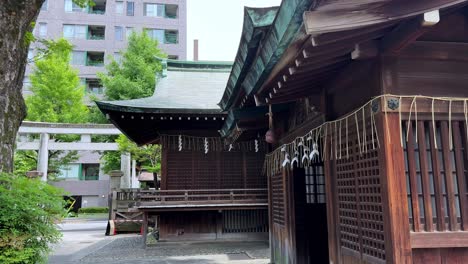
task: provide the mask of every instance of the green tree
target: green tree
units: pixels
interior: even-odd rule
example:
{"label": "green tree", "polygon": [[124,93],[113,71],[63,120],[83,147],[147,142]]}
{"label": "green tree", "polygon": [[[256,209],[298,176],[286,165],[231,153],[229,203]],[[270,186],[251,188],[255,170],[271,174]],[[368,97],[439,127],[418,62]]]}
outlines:
{"label": "green tree", "polygon": [[35,67],[30,77],[32,95],[26,98],[27,111],[27,115],[26,119],[32,121],[67,123],[83,123],[87,121],[88,117],[88,110],[86,106],[83,102],[84,92],[84,86],[80,84],[80,80],[78,76],[78,71],[70,65],[71,52],[73,47],[66,39],[60,39],[56,41],[48,41],[48,52],[41,58],[35,61]]}
{"label": "green tree", "polygon": [[[133,99],[151,96],[155,90],[157,73],[162,71],[162,66],[160,58],[167,57],[158,47],[158,42],[149,37],[147,33],[144,31],[140,33],[133,32],[130,37],[127,49],[122,52],[122,61],[119,63],[112,59],[110,64],[106,65],[107,73],[98,73],[98,76],[106,90],[105,94],[107,100],[120,100]],[[157,145],[150,145],[139,147],[123,135],[116,140],[119,145],[119,152],[110,151],[105,152],[102,159],[104,161],[103,168],[104,172],[120,169],[120,157],[122,153],[131,153],[132,159],[136,160],[140,167],[156,173],[161,169],[159,164],[160,156],[160,147]],[[101,113],[91,110],[91,121],[103,123],[105,119]]]}
{"label": "green tree", "polygon": [[133,99],[151,96],[153,94],[156,82],[156,73],[162,71],[162,65],[159,58],[167,56],[158,47],[158,42],[149,37],[147,33],[144,31],[140,33],[133,32],[130,36],[127,49],[122,54],[122,60],[120,64],[113,59],[106,67],[108,73],[97,73],[104,87],[106,87],[105,94],[108,100],[120,100]]}
{"label": "green tree", "polygon": [[63,191],[37,179],[29,179],[25,177],[20,177],[3,173],[0,174],[0,263],[7,264],[34,263],[45,263],[50,244],[58,242],[61,236],[60,231],[56,229],[56,224],[61,218],[65,212],[64,208]]}
{"label": "green tree", "polygon": [[103,158],[104,162],[103,171],[107,173],[112,170],[120,170],[120,155],[123,153],[127,153],[131,155],[131,158],[137,162],[137,168],[140,170],[146,170],[152,172],[160,172],[161,150],[160,145],[154,144],[150,144],[143,146],[138,146],[133,142],[128,139],[125,135],[121,135],[114,141],[118,144],[119,150],[118,152],[112,151],[106,152]]}
{"label": "green tree", "polygon": [[[88,119],[88,109],[83,102],[84,92],[84,88],[80,83],[77,70],[73,69],[70,64],[72,46],[66,39],[60,39],[56,41],[42,41],[47,48],[35,60],[35,67],[30,77],[31,81],[31,89],[34,94],[26,98],[27,112],[27,120],[32,121],[66,123],[85,123]],[[77,151],[49,151],[49,179],[53,179],[57,176],[60,167],[64,167],[71,162],[78,158]],[[17,151],[15,157],[14,163],[15,167],[15,173],[22,173],[37,168],[37,151]],[[78,136],[71,136],[59,135],[54,137],[55,141],[70,142],[78,139]]]}
{"label": "green tree", "polygon": [[[35,21],[45,0],[10,0],[0,2],[0,28],[2,29],[0,37],[0,76],[0,118],[0,171],[11,172],[13,169],[13,156],[16,137],[21,122],[26,116],[26,109],[22,93],[23,80],[26,66],[28,52],[30,43],[35,40],[32,34]],[[74,0],[79,5],[94,4],[93,0]]]}

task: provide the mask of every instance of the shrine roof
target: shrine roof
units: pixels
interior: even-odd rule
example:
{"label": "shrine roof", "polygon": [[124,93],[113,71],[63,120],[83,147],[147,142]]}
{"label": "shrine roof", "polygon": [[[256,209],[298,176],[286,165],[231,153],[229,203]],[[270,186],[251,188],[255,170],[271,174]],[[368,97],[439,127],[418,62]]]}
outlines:
{"label": "shrine roof", "polygon": [[220,113],[222,109],[217,105],[222,95],[232,66],[232,62],[207,62],[179,61],[167,60],[167,69],[159,79],[156,86],[154,94],[150,97],[129,100],[111,101],[105,101],[97,102],[98,107],[105,113],[107,111],[113,111],[137,113]]}
{"label": "shrine roof", "polygon": [[264,36],[272,24],[276,17],[279,7],[253,8],[249,7],[245,7],[244,12],[244,19],[242,32],[238,50],[235,59],[224,93],[219,104],[223,109],[227,109],[230,106],[241,89],[240,85],[248,73],[248,71],[255,58],[258,49]]}

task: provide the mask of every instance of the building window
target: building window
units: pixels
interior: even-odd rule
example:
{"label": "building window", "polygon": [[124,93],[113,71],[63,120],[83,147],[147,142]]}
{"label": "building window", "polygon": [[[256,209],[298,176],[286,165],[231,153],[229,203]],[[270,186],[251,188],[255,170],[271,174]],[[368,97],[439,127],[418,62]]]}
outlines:
{"label": "building window", "polygon": [[178,42],[178,32],[177,30],[173,30],[153,29],[145,29],[148,35],[153,39],[158,41],[159,43],[164,44],[177,44]]}
{"label": "building window", "polygon": [[119,65],[121,62],[121,58],[122,60],[121,53],[117,52],[116,52],[114,54],[114,59]]}
{"label": "building window", "polygon": [[310,167],[305,167],[305,177],[306,199],[307,203],[317,204],[322,204],[326,203],[325,198],[325,176],[324,171],[323,164],[314,164]]}
{"label": "building window", "polygon": [[81,168],[81,164],[69,164],[59,169],[59,178],[74,179],[78,179],[79,177]]}
{"label": "building window", "polygon": [[88,26],[84,25],[64,25],[63,28],[63,36],[68,39],[86,39],[87,37],[87,30]]}
{"label": "building window", "polygon": [[127,2],[126,8],[126,12],[127,16],[134,16],[134,2]]}
{"label": "building window", "polygon": [[83,164],[82,167],[82,171],[83,175],[82,179],[86,181],[93,180],[99,180],[99,164]]}
{"label": "building window", "polygon": [[124,2],[122,1],[116,1],[116,11],[115,9],[116,14],[123,14],[124,6]]}
{"label": "building window", "polygon": [[72,57],[71,64],[74,65],[85,65],[86,63],[86,52],[84,51],[73,51],[72,53]]}
{"label": "building window", "polygon": [[42,5],[41,7],[41,11],[47,11],[48,9],[48,0],[45,0]]}
{"label": "building window", "polygon": [[160,43],[164,43],[164,30],[160,29],[146,29],[146,31],[149,37],[150,37],[154,40],[156,40]]}
{"label": "building window", "polygon": [[132,34],[134,30],[134,28],[132,27],[126,27],[126,39],[128,40]]}
{"label": "building window", "polygon": [[146,3],[144,5],[144,14],[145,16],[156,17],[164,17],[164,5],[160,4]]}
{"label": "building window", "polygon": [[124,40],[123,39],[123,28],[120,26],[116,26],[115,29],[115,40],[120,41]]}
{"label": "building window", "polygon": [[73,0],[65,0],[65,12],[87,12],[88,8],[86,7],[81,7],[73,2]]}
{"label": "building window", "polygon": [[47,23],[39,23],[39,36],[42,37],[46,37],[47,35]]}
{"label": "building window", "polygon": [[100,82],[99,79],[93,78],[86,78],[85,81],[86,92],[97,95],[100,95],[104,93],[104,88]]}

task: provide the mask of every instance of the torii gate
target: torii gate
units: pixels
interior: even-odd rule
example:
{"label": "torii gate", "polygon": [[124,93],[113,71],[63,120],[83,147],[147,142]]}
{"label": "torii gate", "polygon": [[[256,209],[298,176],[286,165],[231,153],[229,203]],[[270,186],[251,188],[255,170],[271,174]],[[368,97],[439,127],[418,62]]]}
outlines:
{"label": "torii gate", "polygon": [[[120,135],[121,133],[115,126],[103,124],[74,124],[52,123],[34,122],[24,121],[19,128],[17,140],[17,150],[38,150],[38,163],[37,165],[38,171],[42,172],[42,180],[47,182],[48,158],[48,150],[70,150],[82,151],[86,150],[91,151],[118,151],[118,143],[98,142],[91,142],[91,135]],[[136,176],[135,161],[131,162],[131,158],[129,154],[123,154],[121,158],[121,169],[124,173],[124,177],[122,177],[122,186],[134,188],[138,188],[139,184]],[[50,139],[50,134],[80,135],[80,142],[56,142]],[[41,139],[34,141],[29,141],[27,135],[39,134]]]}

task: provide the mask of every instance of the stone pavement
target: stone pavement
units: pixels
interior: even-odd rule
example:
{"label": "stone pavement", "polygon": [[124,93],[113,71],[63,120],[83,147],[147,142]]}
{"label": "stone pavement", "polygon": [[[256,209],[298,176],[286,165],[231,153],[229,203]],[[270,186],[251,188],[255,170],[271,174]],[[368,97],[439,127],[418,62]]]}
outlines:
{"label": "stone pavement", "polygon": [[[151,263],[162,264],[252,264],[265,264],[269,263],[269,251],[267,242],[160,242],[155,245],[142,248],[141,240],[141,236],[137,235],[120,235],[113,237],[108,237],[100,240],[68,255],[64,254],[60,255],[62,251],[56,251],[56,255],[51,256],[49,263],[52,264],[122,264],[126,263],[147,264]],[[72,243],[79,243],[75,246],[81,247],[86,239],[79,239]]]}
{"label": "stone pavement", "polygon": [[140,264],[159,263],[170,264],[194,263],[216,264],[231,263],[242,264],[240,263],[264,264],[269,263],[269,256],[268,243],[264,242],[174,242],[161,242],[143,249],[141,243],[141,237],[133,235],[128,237],[118,237],[98,250],[81,259],[79,263],[100,263],[104,264],[111,263],[136,263]]}

